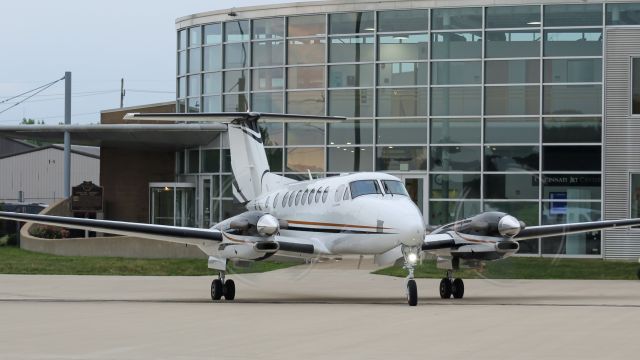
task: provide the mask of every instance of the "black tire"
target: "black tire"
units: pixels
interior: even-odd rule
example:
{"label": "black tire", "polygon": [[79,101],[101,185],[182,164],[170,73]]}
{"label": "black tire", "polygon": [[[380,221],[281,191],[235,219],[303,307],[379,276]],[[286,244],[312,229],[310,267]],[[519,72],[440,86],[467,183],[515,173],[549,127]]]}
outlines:
{"label": "black tire", "polygon": [[440,296],[443,299],[448,299],[451,297],[452,293],[452,286],[451,281],[447,278],[442,278],[439,288]]}
{"label": "black tire", "polygon": [[640,269],[638,269],[637,274],[638,279],[640,279]]}
{"label": "black tire", "polygon": [[455,299],[459,299],[463,298],[464,294],[464,283],[462,279],[461,278],[457,278],[453,281],[452,286],[452,294]]}
{"label": "black tire", "polygon": [[220,279],[216,279],[212,281],[211,286],[211,299],[215,301],[219,300],[222,298],[223,292],[223,285],[221,280]]}
{"label": "black tire", "polygon": [[224,284],[223,294],[226,300],[234,300],[235,296],[235,284],[233,280],[226,280]]}
{"label": "black tire", "polygon": [[416,306],[418,301],[417,286],[415,280],[412,279],[407,282],[407,297],[408,305],[411,306]]}

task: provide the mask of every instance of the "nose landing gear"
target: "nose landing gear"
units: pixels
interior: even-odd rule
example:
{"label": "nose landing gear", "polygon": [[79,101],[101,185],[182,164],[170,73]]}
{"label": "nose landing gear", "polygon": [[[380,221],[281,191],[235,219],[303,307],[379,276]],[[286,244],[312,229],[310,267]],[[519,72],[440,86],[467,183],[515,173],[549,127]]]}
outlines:
{"label": "nose landing gear", "polygon": [[453,279],[453,270],[447,270],[447,276],[441,280],[439,288],[440,297],[443,299],[448,299],[452,296],[456,299],[461,299],[464,295],[464,281],[460,278]]}
{"label": "nose landing gear", "polygon": [[406,281],[406,291],[407,301],[409,306],[416,306],[418,301],[418,296],[417,287],[416,283],[414,279],[414,272],[415,266],[417,262],[420,249],[417,247],[409,247],[403,246],[402,251],[404,258],[404,269],[408,270],[408,275]]}
{"label": "nose landing gear", "polygon": [[225,281],[225,273],[221,271],[219,274],[219,278],[212,281],[211,286],[211,299],[215,301],[219,300],[223,297],[227,300],[234,300],[235,296],[235,285],[234,281],[230,279]]}

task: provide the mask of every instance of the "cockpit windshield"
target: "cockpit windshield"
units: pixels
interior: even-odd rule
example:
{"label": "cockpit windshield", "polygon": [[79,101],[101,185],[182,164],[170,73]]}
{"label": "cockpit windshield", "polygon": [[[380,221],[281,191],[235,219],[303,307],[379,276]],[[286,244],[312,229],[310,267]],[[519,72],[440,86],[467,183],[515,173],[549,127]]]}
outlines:
{"label": "cockpit windshield", "polygon": [[401,195],[408,196],[408,194],[402,182],[394,180],[381,180],[385,193],[390,194],[397,195]]}
{"label": "cockpit windshield", "polygon": [[354,181],[349,184],[351,193],[352,200],[359,196],[363,195],[372,194],[382,194],[382,193],[376,180],[360,180],[358,181]]}

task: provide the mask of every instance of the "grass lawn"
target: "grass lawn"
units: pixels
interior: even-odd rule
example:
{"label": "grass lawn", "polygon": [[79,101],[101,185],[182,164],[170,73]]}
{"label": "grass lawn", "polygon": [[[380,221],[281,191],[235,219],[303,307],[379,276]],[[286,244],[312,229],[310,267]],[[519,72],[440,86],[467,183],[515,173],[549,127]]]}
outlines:
{"label": "grass lawn", "polygon": [[[640,266],[639,262],[606,261],[595,259],[561,259],[541,258],[514,257],[503,260],[486,262],[486,265],[482,271],[467,269],[455,272],[455,276],[469,279],[480,278],[503,279],[591,279],[626,280],[638,280],[638,273]],[[442,278],[446,270],[436,269],[435,260],[425,261],[415,269],[415,278]],[[373,272],[377,274],[406,277],[406,271],[399,266],[394,266]]]}
{"label": "grass lawn", "polygon": [[[132,259],[108,257],[94,257],[60,256],[31,252],[14,247],[0,246],[0,274],[33,274],[66,275],[120,275],[153,276],[183,276],[216,275],[214,271],[207,268],[207,259]],[[260,261],[252,263],[249,267],[240,267],[230,266],[228,273],[251,273],[271,271],[297,265],[293,262]]]}

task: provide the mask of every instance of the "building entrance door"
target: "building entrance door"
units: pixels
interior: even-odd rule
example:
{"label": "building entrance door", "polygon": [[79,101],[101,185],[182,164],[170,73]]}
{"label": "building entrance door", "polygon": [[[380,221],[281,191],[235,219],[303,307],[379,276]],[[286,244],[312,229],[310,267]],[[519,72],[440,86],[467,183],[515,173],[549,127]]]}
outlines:
{"label": "building entrance door", "polygon": [[426,182],[427,176],[405,175],[407,176],[400,176],[404,183],[410,198],[416,204],[420,211],[423,215],[423,219],[427,220],[427,195],[426,187],[427,181]]}

